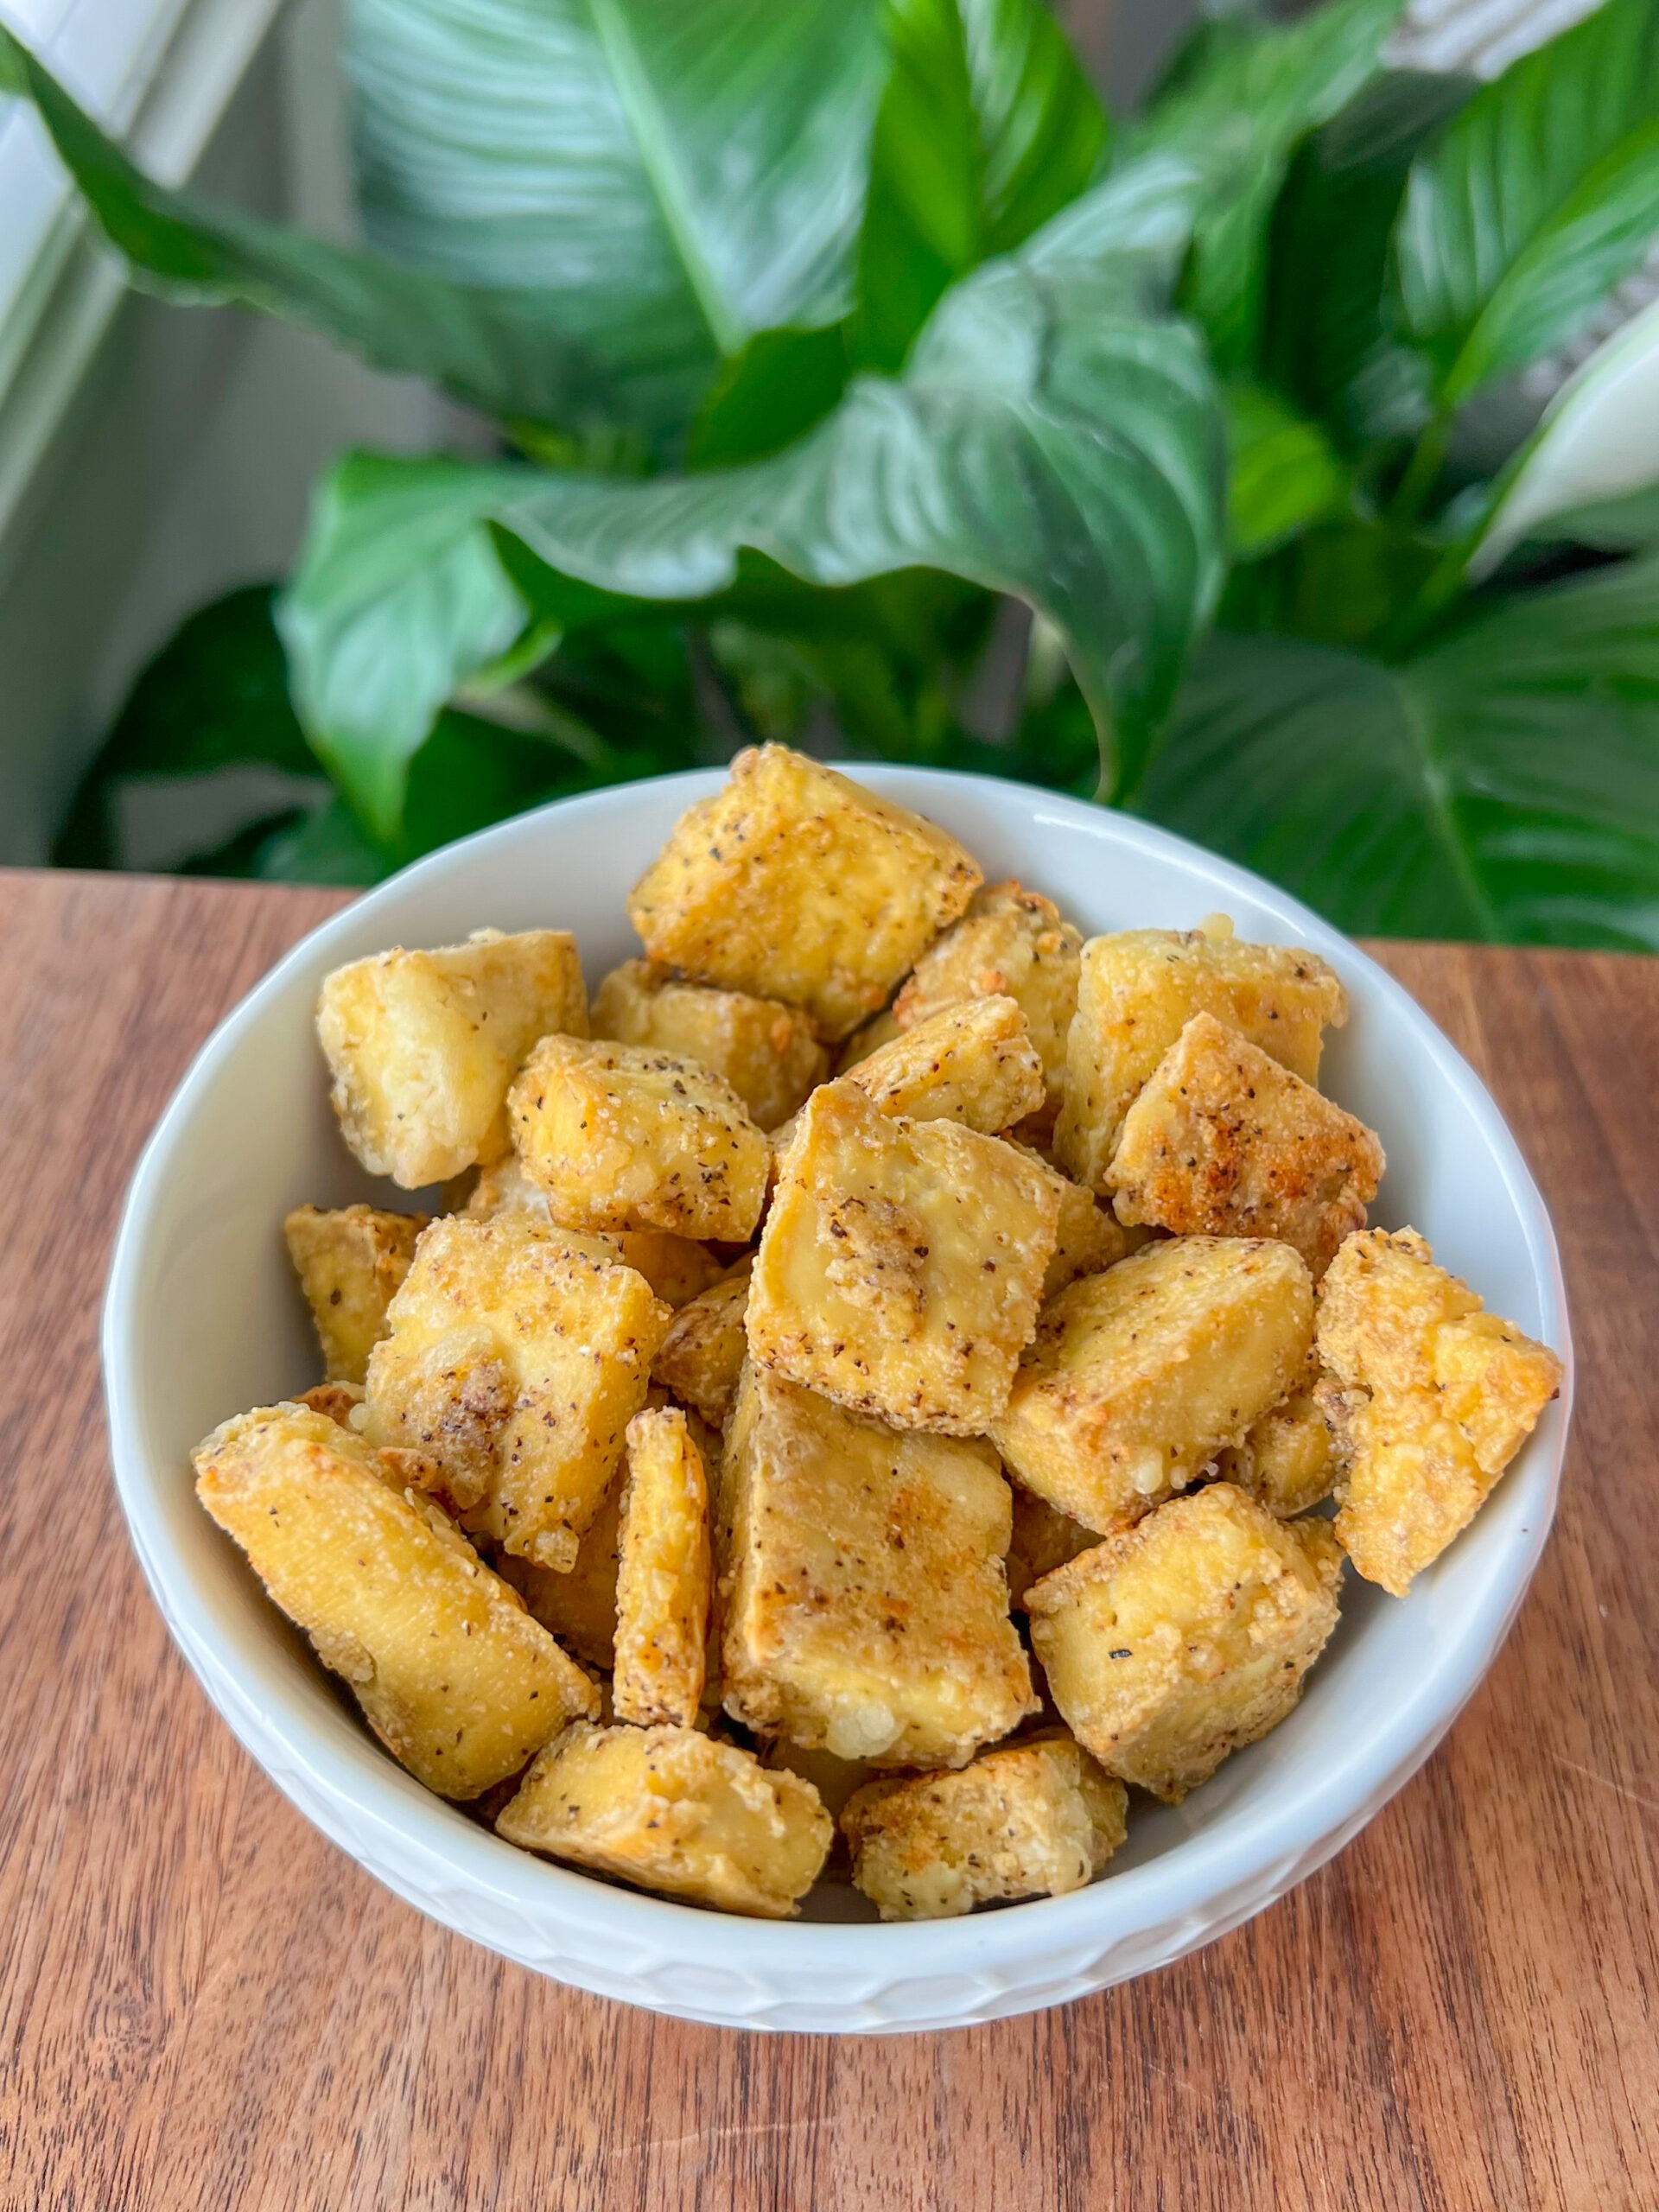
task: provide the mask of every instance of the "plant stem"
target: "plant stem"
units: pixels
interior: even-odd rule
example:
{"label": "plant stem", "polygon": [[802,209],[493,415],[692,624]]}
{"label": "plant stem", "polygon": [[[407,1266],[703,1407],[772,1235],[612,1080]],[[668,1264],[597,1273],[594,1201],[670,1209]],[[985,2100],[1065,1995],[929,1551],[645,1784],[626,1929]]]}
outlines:
{"label": "plant stem", "polygon": [[1416,524],[1441,471],[1450,439],[1452,421],[1449,413],[1440,413],[1429,423],[1420,439],[1387,510],[1387,521],[1400,530],[1409,530]]}

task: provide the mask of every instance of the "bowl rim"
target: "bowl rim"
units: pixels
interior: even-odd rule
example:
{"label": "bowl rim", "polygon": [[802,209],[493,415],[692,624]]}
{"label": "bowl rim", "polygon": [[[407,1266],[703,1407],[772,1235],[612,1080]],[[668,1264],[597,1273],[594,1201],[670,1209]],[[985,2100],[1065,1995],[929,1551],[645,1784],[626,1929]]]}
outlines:
{"label": "bowl rim", "polygon": [[[1508,1124],[1478,1076],[1405,988],[1355,942],[1264,878],[1137,817],[1036,786],[986,776],[884,763],[839,761],[841,772],[923,812],[938,787],[970,786],[1031,807],[1030,830],[1049,825],[1173,862],[1213,884],[1218,906],[1243,894],[1309,950],[1319,952],[1387,999],[1480,1128],[1513,1208],[1545,1302],[1548,1334],[1564,1366],[1558,1401],[1522,1451],[1548,1453],[1544,1503],[1489,1561],[1477,1601],[1435,1647],[1382,1726],[1356,1731],[1339,1758],[1287,1781],[1256,1809],[1225,1816],[1146,1861],[1064,1896],[1031,1899],[963,1918],[888,1923],[745,1919],[621,1887],[514,1848],[415,1783],[364,1731],[346,1746],[330,1743],[288,1696],[258,1694],[265,1686],[232,1678],[207,1630],[191,1617],[195,1595],[188,1568],[172,1553],[150,1494],[165,1478],[143,1449],[133,1329],[144,1252],[167,1198],[179,1147],[200,1099],[274,1001],[373,911],[496,845],[534,838],[544,821],[623,812],[642,791],[694,801],[723,784],[725,768],[682,772],[550,803],[438,849],[372,887],[302,937],[219,1021],[193,1057],[143,1149],[130,1178],[110,1264],[100,1337],[112,1470],[134,1548],[164,1619],[215,1707],[270,1779],[353,1858],[365,1824],[386,1831],[392,1847],[418,1846],[442,1861],[453,1879],[509,1904],[530,1923],[577,1918],[586,1932],[666,1948],[683,1965],[731,1971],[763,1941],[771,1969],[823,1974],[887,1969],[905,1977],[993,1967],[1080,1942],[1101,1950],[1204,1910],[1219,1895],[1284,1863],[1307,1872],[1385,1802],[1427,1757],[1486,1672],[1517,1613],[1554,1522],[1573,1398],[1573,1347],[1560,1255],[1546,1205]],[[301,1777],[340,1818],[323,1824],[289,1777]],[[274,1741],[287,1768],[266,1756]]]}

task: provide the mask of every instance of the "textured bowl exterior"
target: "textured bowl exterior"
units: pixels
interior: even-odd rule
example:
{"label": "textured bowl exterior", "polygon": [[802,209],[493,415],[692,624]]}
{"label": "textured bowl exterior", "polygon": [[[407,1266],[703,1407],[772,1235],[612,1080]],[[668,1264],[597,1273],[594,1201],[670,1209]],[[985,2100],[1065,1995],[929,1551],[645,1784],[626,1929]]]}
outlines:
{"label": "textured bowl exterior", "polygon": [[1223,909],[1245,935],[1310,946],[1332,962],[1349,988],[1354,1016],[1326,1063],[1332,1091],[1382,1129],[1391,1166],[1375,1219],[1414,1223],[1495,1306],[1568,1360],[1564,1389],[1473,1529],[1396,1604],[1348,1577],[1343,1624],[1296,1714],[1179,1808],[1135,1807],[1129,1840],[1105,1878],[1084,1891],[949,1923],[880,1926],[845,1890],[823,1891],[814,1919],[788,1924],[737,1920],[626,1891],[520,1853],[418,1787],[378,1750],[194,1501],[188,1447],[224,1415],[305,1386],[315,1361],[281,1247],[280,1217],[302,1198],[335,1205],[370,1192],[333,1128],[310,1022],[318,983],[332,967],[393,943],[447,943],[480,925],[573,927],[595,978],[629,951],[625,894],[681,810],[721,780],[715,772],[659,779],[544,809],[445,850],[358,901],[296,947],[215,1033],[188,1071],[136,1170],[112,1264],[105,1316],[104,1355],[115,1476],[138,1557],[178,1645],[239,1740],[305,1815],[386,1885],[438,1921],[556,1980],[665,2012],[740,2028],[869,2032],[961,2026],[1071,1999],[1166,1963],[1249,1918],[1337,1852],[1426,1759],[1490,1665],[1519,1607],[1553,1515],[1571,1403],[1571,1353],[1559,1262],[1543,1204],[1495,1106],[1467,1067],[1404,992],[1344,938],[1262,880],[1132,819],[1015,785],[922,771],[861,766],[860,779],[952,829],[988,866],[1053,895],[1086,931],[1135,925],[1187,927]]}

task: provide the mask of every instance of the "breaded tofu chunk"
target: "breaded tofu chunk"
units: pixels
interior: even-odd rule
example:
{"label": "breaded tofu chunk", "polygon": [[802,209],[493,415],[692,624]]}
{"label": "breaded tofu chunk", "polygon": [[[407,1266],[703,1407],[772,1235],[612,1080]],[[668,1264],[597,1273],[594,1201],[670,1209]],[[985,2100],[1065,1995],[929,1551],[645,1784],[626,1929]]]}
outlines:
{"label": "breaded tofu chunk", "polygon": [[1035,1709],[1027,1657],[1009,1618],[1004,1565],[1012,1516],[1007,1486],[987,1445],[893,1431],[752,1366],[746,1369],[726,1438],[717,1529],[725,1709],[755,1731],[885,1767],[959,1765]]}
{"label": "breaded tofu chunk", "polygon": [[621,1503],[613,1701],[616,1719],[645,1726],[658,1724],[694,1726],[702,1700],[712,1580],[709,1495],[703,1462],[679,1408],[642,1410],[629,1425],[626,1441],[626,1473]]}
{"label": "breaded tofu chunk", "polygon": [[957,1916],[986,1903],[1068,1892],[1085,1885],[1103,1871],[1127,1833],[1127,1791],[1069,1737],[1058,1735],[987,1751],[965,1769],[873,1783],[855,1791],[840,1818],[853,1852],[853,1883],[876,1904],[884,1922]]}
{"label": "breaded tofu chunk", "polygon": [[[1031,1585],[1101,1541],[1100,1535],[1014,1482],[1012,1488],[1012,1533],[1007,1563],[1010,1602],[1015,1611],[1023,1610],[1025,1593]],[[1140,1517],[1139,1511],[1129,1511],[1122,1517],[1121,1526],[1128,1527]]]}
{"label": "breaded tofu chunk", "polygon": [[365,1167],[410,1189],[442,1181],[508,1150],[505,1103],[509,1084],[532,1045],[550,1032],[587,1034],[587,1001],[575,938],[566,931],[533,931],[511,935],[483,929],[460,945],[428,950],[395,949],[336,969],[323,982],[316,1016],[319,1036],[334,1077],[333,1103],[348,1147]]}
{"label": "breaded tofu chunk", "polygon": [[619,1474],[607,1491],[596,1516],[579,1540],[575,1565],[563,1573],[543,1567],[504,1552],[498,1554],[497,1571],[523,1598],[529,1611],[584,1664],[609,1672],[614,1663],[622,1479]]}
{"label": "breaded tofu chunk", "polygon": [[882,1111],[920,1120],[947,1119],[993,1135],[1009,1128],[1040,1108],[1045,1095],[1042,1068],[1021,1007],[1010,996],[990,996],[944,1007],[875,1050],[839,1080],[860,1089]]}
{"label": "breaded tofu chunk", "polygon": [[884,1009],[862,1024],[845,1040],[836,1058],[833,1071],[836,1077],[844,1075],[881,1046],[903,1033],[890,1009]]}
{"label": "breaded tofu chunk", "polygon": [[931,939],[963,912],[982,876],[969,853],[943,830],[823,766],[778,745],[739,753],[722,790],[689,810],[630,898],[628,913],[651,957],[696,980],[804,1008],[827,1039],[839,1040],[879,1009]]}
{"label": "breaded tofu chunk", "polygon": [[1306,1675],[1336,1626],[1342,1554],[1325,1521],[1281,1522],[1230,1484],[1215,1483],[1189,1497],[1170,1500],[1128,1531],[1085,1553],[1032,1587],[1027,1598],[1032,1638],[1056,1704],[1077,1739],[1110,1772],[1173,1804],[1209,1777],[1230,1751],[1264,1736],[1294,1708]]}
{"label": "breaded tofu chunk", "polygon": [[982,1434],[1005,1404],[1019,1355],[1034,1329],[1041,1287],[1056,1238],[1059,1197],[1046,1170],[1014,1147],[950,1122],[891,1119],[843,1081],[815,1091],[780,1163],[779,1181],[754,1264],[746,1320],[751,1357],[761,1365],[896,1426],[967,1435]]}
{"label": "breaded tofu chunk", "polygon": [[303,1205],[286,1216],[284,1231],[289,1255],[312,1314],[322,1353],[327,1381],[363,1382],[370,1350],[385,1332],[386,1307],[407,1272],[426,1216],[386,1213],[362,1204],[334,1211]]}
{"label": "breaded tofu chunk", "polygon": [[[1046,1167],[1060,1198],[1056,1245],[1045,1276],[1042,1297],[1045,1304],[1081,1275],[1102,1272],[1149,1241],[1150,1230],[1122,1225],[1109,1209],[1099,1204],[1091,1192],[1050,1166]],[[1041,1160],[1041,1155],[1023,1144],[1019,1147],[1034,1160]]]}
{"label": "breaded tofu chunk", "polygon": [[1246,1038],[1205,1012],[1191,1019],[1130,1106],[1107,1173],[1119,1219],[1186,1234],[1279,1237],[1296,1247],[1317,1281],[1345,1236],[1363,1226],[1384,1169],[1383,1148],[1374,1133]]}
{"label": "breaded tofu chunk", "polygon": [[1110,1192],[1109,1169],[1127,1114],[1136,1096],[1193,1015],[1207,1011],[1255,1043],[1309,1084],[1317,1079],[1324,1028],[1346,1020],[1347,998],[1333,970],[1313,953],[1206,934],[1137,930],[1095,938],[1083,950],[1077,1011],[1069,1033],[1064,1095],[1053,1139],[1057,1165],[1103,1195]]}
{"label": "breaded tofu chunk", "polygon": [[1563,1368],[1556,1354],[1491,1313],[1468,1287],[1434,1263],[1429,1245],[1413,1230],[1357,1233],[1345,1243],[1320,1285],[1319,1351],[1337,1387],[1321,1389],[1321,1403],[1333,1419],[1338,1464],[1337,1535],[1361,1574],[1397,1596],[1469,1524],[1560,1386]]}
{"label": "breaded tofu chunk", "polygon": [[602,979],[593,998],[592,1034],[690,1060],[724,1079],[735,1090],[758,1128],[770,1131],[793,1114],[828,1071],[828,1056],[808,1015],[779,1001],[674,980],[647,961],[626,962]]}
{"label": "breaded tofu chunk", "polygon": [[372,1444],[410,1448],[434,1461],[442,1492],[470,1529],[537,1564],[568,1572],[620,1464],[627,1423],[645,1403],[651,1367],[672,1316],[638,1273],[614,1260],[598,1262],[521,1214],[486,1221],[447,1216],[423,1233],[409,1274],[389,1309],[390,1333],[370,1355],[364,1432]]}
{"label": "breaded tofu chunk", "polygon": [[537,1046],[511,1089],[509,1108],[518,1157],[530,1177],[544,1192],[555,1220],[588,1231],[658,1230],[695,1239],[747,1240],[758,1222],[766,1197],[770,1157],[767,1142],[728,1084],[691,1062],[656,1050],[552,1035]]}
{"label": "breaded tofu chunk", "polygon": [[714,1429],[722,1428],[734,1400],[747,1349],[745,1321],[753,1261],[746,1257],[728,1274],[678,1310],[653,1364],[652,1379],[697,1413]]}
{"label": "breaded tofu chunk", "polygon": [[[633,1230],[598,1233],[574,1230],[560,1224],[563,1236],[599,1260],[613,1253],[645,1277],[655,1294],[671,1307],[681,1307],[721,1278],[726,1264],[704,1245],[690,1238],[657,1230]],[[463,1209],[471,1217],[488,1219],[505,1212],[520,1211],[547,1225],[556,1225],[546,1192],[531,1180],[514,1154],[481,1171]]]}
{"label": "breaded tofu chunk", "polygon": [[1319,1373],[1317,1361],[1310,1363],[1307,1383],[1255,1421],[1240,1444],[1223,1449],[1215,1461],[1217,1476],[1249,1493],[1281,1519],[1296,1518],[1331,1495],[1338,1473],[1330,1423],[1313,1389]]}
{"label": "breaded tofu chunk", "polygon": [[1004,995],[1015,999],[1027,1016],[1031,1039],[1041,1063],[1048,1102],[1058,1106],[1065,1064],[1069,1031],[1077,1001],[1083,938],[1048,899],[1010,880],[976,891],[965,913],[924,953],[894,1001],[893,1017],[902,1028],[912,1027],[948,1006],[978,997]]}
{"label": "breaded tofu chunk", "polygon": [[778,1918],[791,1916],[820,1872],[832,1839],[831,1822],[810,1784],[790,1772],[766,1771],[749,1751],[681,1726],[594,1728],[580,1723],[543,1751],[496,1823],[498,1833],[514,1845],[602,1872],[639,1887],[739,1914]]}
{"label": "breaded tofu chunk", "polygon": [[387,1479],[394,1471],[367,1442],[320,1413],[279,1404],[227,1421],[194,1453],[199,1497],[213,1519],[238,1543],[276,1605],[308,1635],[323,1664],[346,1681],[377,1738],[426,1786],[452,1799],[474,1798],[512,1775],[570,1719],[598,1711],[595,1688],[429,1500]]}
{"label": "breaded tofu chunk", "polygon": [[1099,1274],[1079,1278],[1044,1309],[1033,1344],[1020,1363],[1006,1408],[988,1431],[1013,1474],[1027,1488],[1090,1528],[1107,1534],[1118,1518],[1185,1487],[1224,1446],[1240,1442],[1255,1419],[1282,1399],[1304,1372],[1313,1328],[1313,1292],[1306,1265],[1290,1246],[1274,1241],[1181,1237],[1153,1243]]}

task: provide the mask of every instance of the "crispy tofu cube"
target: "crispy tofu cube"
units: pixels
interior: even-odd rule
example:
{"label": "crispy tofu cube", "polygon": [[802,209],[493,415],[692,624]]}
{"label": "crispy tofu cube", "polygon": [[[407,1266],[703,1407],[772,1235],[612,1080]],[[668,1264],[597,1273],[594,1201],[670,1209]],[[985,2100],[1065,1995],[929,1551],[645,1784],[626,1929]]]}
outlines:
{"label": "crispy tofu cube", "polygon": [[948,1006],[885,1043],[839,1080],[859,1090],[885,1113],[917,1119],[955,1121],[988,1135],[998,1135],[1039,1109],[1044,1099],[1043,1072],[1023,1011],[1012,997],[992,995]]}
{"label": "crispy tofu cube", "polygon": [[1320,1285],[1319,1352],[1338,1386],[1321,1389],[1321,1403],[1333,1417],[1338,1464],[1337,1535],[1361,1574],[1397,1596],[1471,1522],[1560,1386],[1563,1369],[1556,1354],[1491,1313],[1468,1287],[1434,1264],[1430,1247],[1414,1230],[1361,1232],[1348,1238]]}
{"label": "crispy tofu cube", "polygon": [[[1015,1611],[1023,1610],[1025,1595],[1031,1585],[1100,1541],[1100,1535],[1016,1483],[1012,1485],[1012,1534],[1007,1563],[1010,1601]],[[1121,1516],[1120,1527],[1130,1527],[1140,1516],[1136,1510]]]}
{"label": "crispy tofu cube", "polygon": [[283,1224],[288,1249],[315,1325],[328,1382],[363,1382],[371,1346],[385,1334],[386,1307],[406,1274],[426,1216],[386,1213],[361,1204],[328,1212],[307,1205],[290,1211]]}
{"label": "crispy tofu cube", "polygon": [[862,1024],[845,1040],[836,1060],[833,1072],[837,1077],[844,1075],[884,1045],[902,1033],[901,1027],[890,1009],[884,1009]]}
{"label": "crispy tofu cube", "polygon": [[854,1885],[874,1902],[884,1922],[957,1916],[986,1903],[1069,1892],[1085,1885],[1103,1871],[1128,1832],[1126,1790],[1070,1738],[1057,1735],[988,1751],[965,1769],[872,1783],[854,1794],[840,1821],[852,1848]]}
{"label": "crispy tofu cube", "polygon": [[948,834],[830,769],[779,746],[739,753],[724,789],[690,809],[629,899],[629,915],[652,958],[699,981],[804,1007],[831,1040],[842,1039],[879,1008],[932,938],[963,912],[982,877],[970,855]]}
{"label": "crispy tofu cube", "polygon": [[721,1429],[732,1406],[747,1350],[745,1322],[753,1262],[747,1258],[719,1281],[679,1309],[652,1366],[653,1380],[691,1408],[715,1430]]}
{"label": "crispy tofu cube", "polygon": [[585,1664],[608,1672],[614,1666],[622,1482],[620,1475],[608,1488],[594,1518],[580,1538],[574,1566],[562,1573],[503,1552],[497,1555],[497,1572],[521,1595],[531,1614]]}
{"label": "crispy tofu cube", "polygon": [[[613,1253],[645,1277],[656,1294],[676,1309],[698,1296],[725,1273],[724,1263],[703,1245],[687,1237],[656,1230],[635,1230],[595,1233],[570,1230],[558,1224],[564,1240],[601,1261]],[[472,1217],[489,1219],[504,1212],[520,1211],[550,1227],[555,1225],[546,1193],[529,1178],[518,1158],[512,1155],[481,1172],[467,1201],[465,1211]]]}
{"label": "crispy tofu cube", "polygon": [[423,1234],[409,1274],[388,1311],[391,1333],[373,1349],[368,1371],[365,1433],[371,1442],[422,1452],[435,1463],[443,1491],[469,1528],[537,1564],[567,1572],[620,1465],[627,1423],[644,1404],[652,1366],[672,1315],[639,1274],[616,1260],[595,1261],[521,1214],[485,1221],[447,1216]]}
{"label": "crispy tofu cube", "polygon": [[1304,1372],[1313,1327],[1313,1293],[1306,1265],[1290,1246],[1272,1241],[1182,1237],[1153,1243],[1101,1274],[1080,1278],[1046,1307],[1003,1413],[989,1432],[1012,1472],[1027,1488],[1104,1535],[1124,1512],[1141,1510],[1190,1483],[1225,1446],[1238,1443],[1260,1414],[1282,1399]]}
{"label": "crispy tofu cube", "polygon": [[423,1783],[448,1798],[474,1798],[510,1776],[572,1719],[598,1711],[595,1688],[437,1509],[417,1491],[396,1489],[382,1459],[367,1442],[320,1413],[278,1404],[225,1423],[194,1453],[199,1497],[213,1519],[238,1543],[276,1605],[308,1635],[323,1664],[346,1681],[376,1736]]}
{"label": "crispy tofu cube", "polygon": [[1027,1592],[1033,1643],[1059,1710],[1078,1740],[1109,1771],[1173,1804],[1209,1777],[1230,1752],[1265,1735],[1294,1708],[1306,1673],[1335,1629],[1342,1560],[1328,1523],[1319,1520],[1282,1522],[1231,1484],[1218,1483],[1163,1505],[1132,1529],[1084,1553]]}
{"label": "crispy tofu cube", "polygon": [[645,1727],[660,1723],[693,1726],[702,1700],[712,1580],[709,1496],[703,1463],[681,1410],[643,1410],[629,1425],[621,1512],[613,1704],[616,1719]]}
{"label": "crispy tofu cube", "polygon": [[657,1230],[694,1239],[747,1240],[760,1218],[767,1185],[770,1148],[729,1084],[690,1061],[645,1048],[552,1035],[536,1048],[511,1090],[510,1109],[519,1159],[558,1222],[588,1231]]}
{"label": "crispy tofu cube", "polygon": [[894,1001],[893,1017],[902,1028],[910,1028],[950,1005],[979,997],[1005,995],[1017,1001],[1027,1016],[1030,1036],[1041,1064],[1049,1103],[1058,1107],[1065,1065],[1069,1029],[1077,1007],[1083,938],[1048,899],[1010,880],[977,890],[964,915],[924,953]]}
{"label": "crispy tofu cube", "polygon": [[587,1001],[575,939],[568,931],[533,931],[510,936],[484,929],[460,945],[429,950],[392,950],[337,969],[323,982],[317,1016],[318,1033],[334,1077],[333,1103],[348,1147],[365,1167],[410,1189],[447,1180],[475,1163],[499,1158],[509,1148],[505,1103],[509,1084],[532,1045],[551,1031],[587,1035]]}
{"label": "crispy tofu cube", "polygon": [[1217,1016],[1310,1084],[1317,1079],[1324,1028],[1346,1020],[1346,996],[1333,970],[1313,953],[1209,934],[1141,930],[1095,938],[1083,950],[1077,1011],[1069,1033],[1066,1071],[1054,1139],[1057,1165],[1103,1195],[1110,1192],[1109,1166],[1128,1109],[1185,1025],[1200,1011]]}
{"label": "crispy tofu cube", "polygon": [[682,1726],[594,1728],[580,1723],[544,1750],[495,1825],[510,1843],[612,1875],[638,1887],[740,1914],[777,1918],[790,1916],[820,1872],[832,1838],[832,1826],[810,1785],[790,1773],[766,1772],[750,1752]]}
{"label": "crispy tofu cube", "polygon": [[828,1401],[752,1366],[746,1370],[727,1434],[717,1527],[725,1710],[757,1732],[883,1767],[963,1764],[981,1745],[1005,1735],[1035,1707],[1027,1659],[1008,1614],[1004,1560],[1010,1534],[1010,1494],[987,1445],[899,1432],[859,1419]]}
{"label": "crispy tofu cube", "polygon": [[982,1434],[1006,1402],[1020,1352],[1034,1329],[1041,1285],[1055,1243],[1059,1198],[1047,1170],[1009,1145],[950,1122],[888,1118],[856,1090],[839,1082],[813,1093],[780,1165],[779,1183],[755,1262],[746,1319],[751,1357],[784,1376],[897,1426],[967,1435]]}
{"label": "crispy tofu cube", "polygon": [[1216,1460],[1217,1475],[1249,1494],[1281,1519],[1291,1519],[1306,1513],[1332,1493],[1338,1472],[1330,1424],[1313,1388],[1318,1376],[1317,1363],[1310,1363],[1309,1387],[1295,1390],[1288,1398],[1258,1418],[1239,1445],[1224,1449]]}
{"label": "crispy tofu cube", "polygon": [[793,1114],[828,1071],[828,1056],[808,1015],[778,1001],[672,980],[648,962],[635,960],[609,973],[599,985],[592,1006],[593,1035],[687,1058],[728,1082],[761,1130],[772,1130]]}
{"label": "crispy tofu cube", "polygon": [[[1101,1205],[1090,1191],[1048,1166],[1059,1200],[1056,1245],[1045,1276],[1042,1296],[1044,1305],[1082,1275],[1101,1272],[1150,1241],[1149,1230],[1122,1224],[1109,1210]],[[1033,1159],[1040,1160],[1041,1154],[1022,1144],[1019,1147]]]}
{"label": "crispy tofu cube", "polygon": [[1383,1148],[1374,1133],[1249,1040],[1205,1012],[1188,1022],[1128,1109],[1107,1175],[1119,1219],[1190,1234],[1279,1237],[1296,1247],[1317,1281],[1345,1236],[1363,1226],[1384,1169]]}

